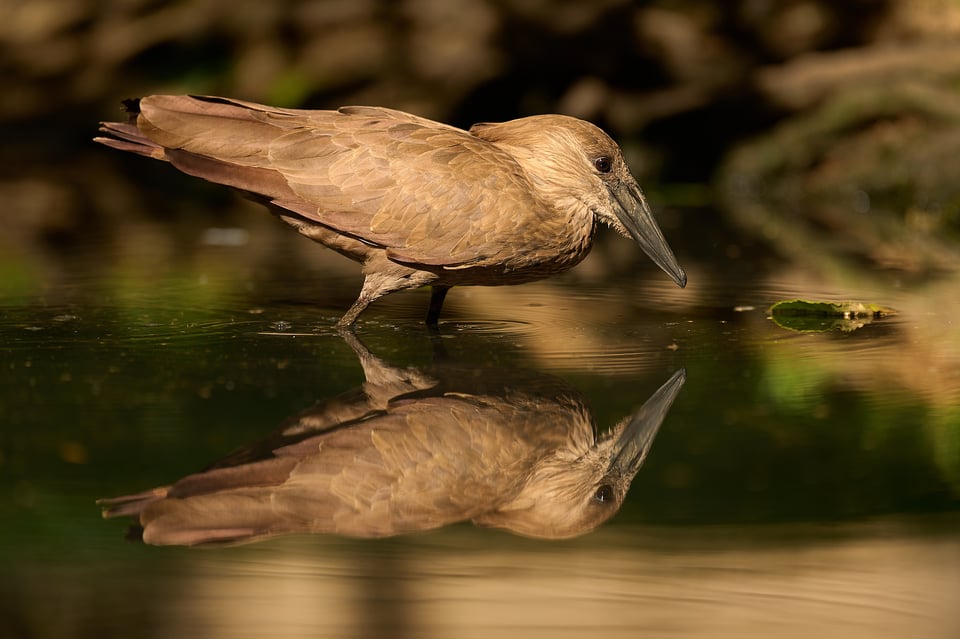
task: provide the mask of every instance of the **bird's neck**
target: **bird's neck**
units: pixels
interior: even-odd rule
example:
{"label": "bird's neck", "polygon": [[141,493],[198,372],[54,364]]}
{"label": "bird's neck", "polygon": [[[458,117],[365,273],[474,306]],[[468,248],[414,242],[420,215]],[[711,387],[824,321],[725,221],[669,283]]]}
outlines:
{"label": "bird's neck", "polygon": [[562,196],[557,196],[542,208],[539,223],[539,227],[536,231],[542,261],[548,262],[556,273],[571,268],[584,259],[590,252],[596,231],[596,224],[593,214],[580,202],[566,194]]}

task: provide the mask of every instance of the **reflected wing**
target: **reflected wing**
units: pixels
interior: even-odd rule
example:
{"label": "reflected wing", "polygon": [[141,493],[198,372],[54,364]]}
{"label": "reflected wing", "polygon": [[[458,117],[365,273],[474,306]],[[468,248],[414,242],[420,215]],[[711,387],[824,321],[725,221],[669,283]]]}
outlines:
{"label": "reflected wing", "polygon": [[137,510],[127,501],[115,501],[119,510],[111,515],[140,513],[144,542],[156,544],[195,544],[249,541],[285,533],[318,532],[364,537],[383,536],[428,529],[472,518],[514,495],[532,463],[537,450],[517,435],[518,416],[513,410],[498,403],[461,398],[435,397],[402,405],[394,411],[346,429],[332,430],[274,451],[275,457],[238,466],[217,468],[182,479],[166,489],[132,497],[147,499]]}
{"label": "reflected wing", "polygon": [[465,131],[397,111],[373,107],[345,107],[336,112],[281,109],[232,100],[183,96],[151,96],[141,100],[138,128],[150,141],[164,148],[165,158],[186,173],[251,192],[306,219],[384,249],[396,261],[452,268],[493,264],[498,253],[516,248],[504,245],[504,238],[519,234],[507,232],[537,222],[538,204],[531,194],[525,175],[510,155]]}

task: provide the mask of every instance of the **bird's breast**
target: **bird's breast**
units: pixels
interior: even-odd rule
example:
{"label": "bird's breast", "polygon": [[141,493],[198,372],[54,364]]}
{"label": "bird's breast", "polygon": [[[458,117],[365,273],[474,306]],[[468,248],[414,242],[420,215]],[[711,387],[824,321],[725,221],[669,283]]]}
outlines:
{"label": "bird's breast", "polygon": [[456,284],[485,285],[518,284],[543,279],[570,269],[583,260],[590,252],[595,232],[595,225],[592,217],[558,219],[554,216],[517,225],[508,238],[502,238],[488,259],[478,260],[477,264],[445,269],[444,279]]}

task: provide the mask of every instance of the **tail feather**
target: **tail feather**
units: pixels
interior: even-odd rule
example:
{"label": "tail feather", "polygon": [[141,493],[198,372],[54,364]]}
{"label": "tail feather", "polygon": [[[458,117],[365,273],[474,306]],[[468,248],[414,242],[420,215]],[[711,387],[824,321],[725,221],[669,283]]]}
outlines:
{"label": "tail feather", "polygon": [[170,486],[163,486],[135,494],[97,500],[97,504],[103,508],[102,515],[105,519],[128,516],[138,519],[143,510],[149,505],[166,498],[169,492]]}
{"label": "tail feather", "polygon": [[94,141],[119,150],[131,152],[147,157],[166,161],[165,150],[161,146],[150,140],[142,134],[135,123],[105,122],[100,126],[100,131],[114,137],[99,136],[94,138]]}

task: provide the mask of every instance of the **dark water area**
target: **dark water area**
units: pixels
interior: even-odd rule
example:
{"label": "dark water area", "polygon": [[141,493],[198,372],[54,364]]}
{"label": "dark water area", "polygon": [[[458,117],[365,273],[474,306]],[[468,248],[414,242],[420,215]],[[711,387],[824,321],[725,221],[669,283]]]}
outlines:
{"label": "dark water area", "polygon": [[[645,262],[617,262],[633,246],[612,236],[579,268],[560,278],[518,287],[453,289],[437,335],[421,325],[429,294],[419,290],[378,302],[358,323],[355,343],[332,328],[360,285],[352,264],[281,228],[275,235],[269,217],[243,205],[228,224],[130,225],[122,243],[96,233],[55,256],[40,252],[9,263],[0,308],[3,520],[2,636],[127,636],[133,627],[139,636],[480,636],[495,632],[519,636],[571,636],[589,632],[691,636],[955,636],[960,556],[960,348],[956,273],[916,287],[889,275],[864,282],[824,278],[785,265],[746,280],[744,259],[726,273],[685,258],[691,284],[682,291]],[[470,524],[469,508],[392,538],[366,539],[340,534],[298,534],[207,550],[124,541],[130,520],[102,518],[96,501],[167,485],[266,438],[311,412],[339,410],[359,395],[378,416],[427,399],[519,413],[548,423],[553,451],[593,419],[600,439],[636,411],[681,368],[686,377],[610,522],[567,540],[543,540]],[[845,330],[796,333],[773,323],[767,310],[774,301],[795,298],[873,301],[898,312]],[[433,434],[448,433],[455,408],[421,418]],[[422,386],[384,391],[391,379],[419,380]],[[529,433],[533,427],[506,424],[496,432]],[[491,460],[487,473],[507,477]]]}

